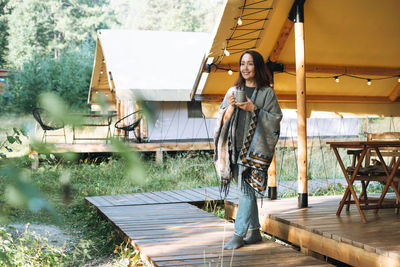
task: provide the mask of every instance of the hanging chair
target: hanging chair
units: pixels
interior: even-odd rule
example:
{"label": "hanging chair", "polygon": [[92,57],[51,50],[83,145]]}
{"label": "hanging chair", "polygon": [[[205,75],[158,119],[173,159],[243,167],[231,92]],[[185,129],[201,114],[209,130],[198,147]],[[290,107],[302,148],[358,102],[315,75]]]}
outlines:
{"label": "hanging chair", "polygon": [[133,112],[117,121],[115,124],[115,128],[124,131],[124,137],[126,140],[130,140],[129,136],[129,132],[133,132],[135,137],[135,141],[138,143],[142,143],[143,139],[139,136],[137,136],[136,129],[139,125],[142,118],[141,110],[136,110],[138,111]]}
{"label": "hanging chair", "polygon": [[[55,119],[49,112],[44,109],[39,107],[35,107],[34,109],[33,107],[32,113],[34,118],[43,130],[43,134],[41,142],[42,142],[46,143],[47,139],[46,137],[51,136],[64,136],[64,141],[66,144],[66,135],[65,131],[64,122],[63,121],[59,119]],[[63,134],[48,134],[48,131],[52,131],[61,130],[59,129],[63,129]]]}

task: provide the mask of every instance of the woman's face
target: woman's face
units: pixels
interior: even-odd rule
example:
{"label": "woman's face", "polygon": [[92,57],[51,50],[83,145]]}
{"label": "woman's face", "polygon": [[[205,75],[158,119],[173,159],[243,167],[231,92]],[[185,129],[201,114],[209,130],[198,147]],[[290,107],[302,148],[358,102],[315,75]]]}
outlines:
{"label": "woman's face", "polygon": [[253,80],[255,75],[255,68],[252,55],[247,53],[245,54],[244,54],[241,60],[240,67],[240,71],[242,75],[243,78],[247,81]]}

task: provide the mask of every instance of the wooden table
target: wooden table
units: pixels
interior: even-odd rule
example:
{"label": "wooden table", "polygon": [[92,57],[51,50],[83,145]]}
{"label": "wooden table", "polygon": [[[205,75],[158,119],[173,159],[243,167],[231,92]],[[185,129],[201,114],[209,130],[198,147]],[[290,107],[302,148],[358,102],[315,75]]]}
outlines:
{"label": "wooden table", "polygon": [[[83,119],[83,121],[77,125],[73,125],[73,142],[74,144],[76,140],[106,140],[106,144],[108,141],[112,136],[111,131],[111,126],[112,118],[117,115],[113,113],[110,114],[73,114],[76,116]],[[107,132],[106,137],[76,137],[76,126],[83,127],[107,127]],[[97,118],[101,121],[93,122],[85,122],[85,118]]]}
{"label": "wooden table", "polygon": [[[347,141],[345,142],[326,142],[330,145],[334,152],[348,184],[347,188],[338,208],[336,215],[339,216],[345,204],[356,204],[357,208],[364,223],[366,223],[365,214],[364,216],[363,210],[368,209],[375,209],[376,214],[380,208],[399,208],[399,204],[382,206],[382,203],[390,185],[396,194],[397,202],[400,198],[398,190],[393,181],[400,164],[400,156],[395,162],[392,171],[390,172],[382,156],[380,149],[385,148],[400,148],[400,141]],[[379,198],[376,202],[376,205],[369,205],[372,201],[362,201],[357,195],[353,187],[353,184],[360,169],[364,158],[368,151],[375,150],[376,153],[384,169],[387,179],[383,190]],[[348,149],[360,149],[361,153],[351,177],[350,178],[339,152],[338,151],[339,148]],[[352,195],[355,201],[346,200]]]}

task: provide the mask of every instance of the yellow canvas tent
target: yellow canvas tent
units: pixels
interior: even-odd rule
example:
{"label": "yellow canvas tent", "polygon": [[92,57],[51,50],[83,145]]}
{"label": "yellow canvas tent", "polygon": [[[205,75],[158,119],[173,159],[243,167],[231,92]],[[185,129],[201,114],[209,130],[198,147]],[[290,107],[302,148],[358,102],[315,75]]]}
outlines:
{"label": "yellow canvas tent", "polygon": [[[371,0],[326,0],[322,1],[306,0],[304,6],[304,26],[307,105],[307,116],[316,111],[329,111],[345,116],[349,114],[389,116],[398,116],[400,112],[399,94],[400,90],[400,29],[398,21],[398,12],[400,8],[400,1],[394,0],[375,1]],[[237,78],[239,54],[248,49],[255,49],[272,62],[282,64],[283,71],[274,71],[274,87],[282,108],[296,109],[295,47],[294,24],[288,17],[294,0],[228,0],[223,13],[208,56],[205,60],[201,79],[204,86],[199,86],[191,93],[194,98],[203,102],[204,113],[212,117],[224,94]],[[233,75],[228,74],[229,70],[235,71]]]}
{"label": "yellow canvas tent", "polygon": [[275,92],[282,108],[296,110],[298,119],[298,181],[299,207],[307,207],[307,162],[306,117],[318,112],[332,112],[341,116],[358,115],[398,116],[400,112],[400,31],[398,20],[398,10],[400,10],[400,1],[392,0],[375,1],[371,0],[306,0],[227,0],[220,23],[215,33],[211,48],[203,62],[202,70],[197,79],[191,97],[202,102],[203,113],[210,117],[214,116],[223,97],[237,77],[240,56],[245,50],[254,49],[261,53],[268,64],[272,73]]}

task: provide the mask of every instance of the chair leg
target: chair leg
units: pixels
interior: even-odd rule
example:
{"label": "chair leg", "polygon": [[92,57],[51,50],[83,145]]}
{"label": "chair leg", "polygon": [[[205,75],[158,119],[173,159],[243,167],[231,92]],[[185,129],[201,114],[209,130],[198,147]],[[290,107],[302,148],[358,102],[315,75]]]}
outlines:
{"label": "chair leg", "polygon": [[[366,201],[368,200],[367,193],[367,187],[369,183],[369,181],[367,181],[367,184],[365,181],[361,181],[362,187],[362,193],[361,191],[359,199],[360,201],[362,200]],[[366,205],[368,205],[367,201],[365,204]]]}
{"label": "chair leg", "polygon": [[65,126],[64,128],[63,126],[64,137],[65,145],[67,143],[66,136]]}
{"label": "chair leg", "polygon": [[350,192],[348,195],[347,202],[348,200],[348,202],[346,206],[346,211],[349,211],[350,209],[351,194]]}
{"label": "chair leg", "polygon": [[48,131],[44,130],[42,138],[41,143],[46,143],[46,132]]}

